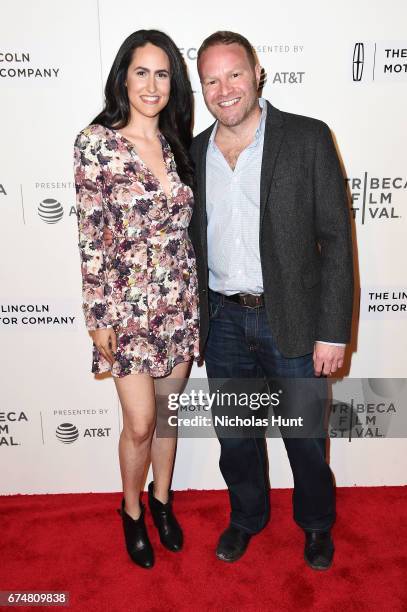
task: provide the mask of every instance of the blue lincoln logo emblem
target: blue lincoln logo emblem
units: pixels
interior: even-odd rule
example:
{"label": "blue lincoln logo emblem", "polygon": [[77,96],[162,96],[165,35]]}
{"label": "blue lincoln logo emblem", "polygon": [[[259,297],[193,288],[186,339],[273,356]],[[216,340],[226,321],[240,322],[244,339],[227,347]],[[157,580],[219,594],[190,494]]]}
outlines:
{"label": "blue lincoln logo emblem", "polygon": [[353,58],[353,81],[361,81],[363,72],[364,60],[364,43],[356,43],[354,47]]}

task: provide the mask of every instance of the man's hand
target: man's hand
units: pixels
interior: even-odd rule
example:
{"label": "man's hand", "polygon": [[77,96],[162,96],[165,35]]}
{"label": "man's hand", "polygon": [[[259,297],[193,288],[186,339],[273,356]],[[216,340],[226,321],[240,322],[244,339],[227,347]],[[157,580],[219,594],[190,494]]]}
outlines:
{"label": "man's hand", "polygon": [[109,247],[112,245],[113,239],[113,235],[112,233],[107,226],[104,226],[103,233],[103,240],[105,247]]}
{"label": "man's hand", "polygon": [[329,375],[334,373],[343,366],[344,361],[345,347],[332,345],[319,342],[316,342],[314,346],[313,360],[314,364],[314,372],[316,376],[325,375]]}
{"label": "man's hand", "polygon": [[89,332],[97,349],[98,349],[102,356],[103,356],[112,366],[115,360],[115,353],[117,349],[117,345],[116,334],[112,328],[104,328],[95,330]]}

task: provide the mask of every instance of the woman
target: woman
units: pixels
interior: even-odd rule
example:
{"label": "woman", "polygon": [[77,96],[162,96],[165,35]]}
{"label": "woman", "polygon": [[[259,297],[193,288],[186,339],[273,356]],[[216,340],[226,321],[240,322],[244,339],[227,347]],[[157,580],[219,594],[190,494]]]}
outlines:
{"label": "woman", "polygon": [[[112,372],[123,411],[123,427],[119,444],[119,455],[124,494],[121,510],[126,546],[132,561],[145,568],[153,567],[154,555],[144,522],[145,509],[140,499],[144,471],[150,454],[154,479],[149,486],[149,506],[162,543],[171,551],[182,549],[182,531],[172,511],[170,484],[175,455],[176,437],[159,437],[155,431],[160,400],[164,410],[169,386],[172,392],[180,392],[193,359],[198,357],[198,297],[194,253],[186,231],[193,211],[192,169],[187,152],[191,141],[192,91],[182,56],[172,40],[161,31],[141,30],[129,36],[119,49],[108,77],[105,92],[105,109],[77,137],[75,145],[75,170],[85,321],[94,343],[92,372]],[[104,249],[102,232],[105,224],[112,233],[112,245]]]}

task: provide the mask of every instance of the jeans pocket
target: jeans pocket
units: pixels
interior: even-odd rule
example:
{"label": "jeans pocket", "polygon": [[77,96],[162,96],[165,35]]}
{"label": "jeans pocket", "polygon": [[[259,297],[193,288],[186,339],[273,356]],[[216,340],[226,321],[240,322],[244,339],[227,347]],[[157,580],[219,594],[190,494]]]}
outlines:
{"label": "jeans pocket", "polygon": [[215,302],[209,301],[209,319],[212,320],[216,318],[219,314],[221,307],[221,303],[219,302]]}

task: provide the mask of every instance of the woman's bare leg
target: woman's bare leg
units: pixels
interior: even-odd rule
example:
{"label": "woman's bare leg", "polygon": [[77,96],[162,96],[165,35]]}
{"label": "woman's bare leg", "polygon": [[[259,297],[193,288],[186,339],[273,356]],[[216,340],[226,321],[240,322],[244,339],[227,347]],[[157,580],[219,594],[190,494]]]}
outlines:
{"label": "woman's bare leg", "polygon": [[[170,485],[172,476],[177,440],[177,429],[171,427],[171,437],[157,437],[157,428],[155,429],[151,447],[151,455],[154,483],[154,497],[163,503],[167,503],[168,499],[168,492]],[[185,386],[191,365],[191,362],[184,362],[175,366],[170,374],[164,378],[155,379],[157,415],[158,427],[160,427],[159,420],[167,421],[169,414],[176,415],[177,413],[168,411],[168,395],[171,393],[181,393]],[[165,432],[165,425],[163,424],[163,429]]]}
{"label": "woman's bare leg", "polygon": [[155,426],[155,392],[153,378],[147,374],[131,374],[121,378],[114,378],[123,412],[123,429],[120,436],[119,445],[119,457],[126,511],[133,519],[139,518],[141,511],[139,499],[146,464],[149,458],[152,437]]}

